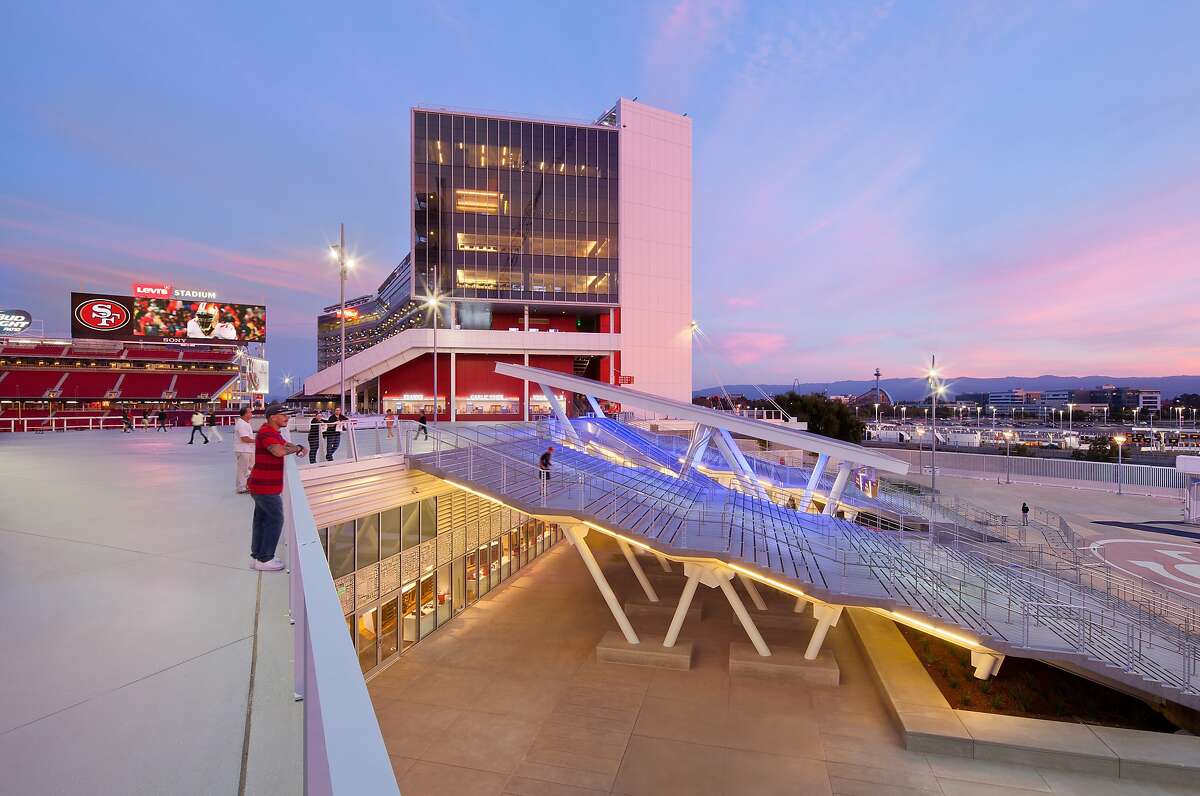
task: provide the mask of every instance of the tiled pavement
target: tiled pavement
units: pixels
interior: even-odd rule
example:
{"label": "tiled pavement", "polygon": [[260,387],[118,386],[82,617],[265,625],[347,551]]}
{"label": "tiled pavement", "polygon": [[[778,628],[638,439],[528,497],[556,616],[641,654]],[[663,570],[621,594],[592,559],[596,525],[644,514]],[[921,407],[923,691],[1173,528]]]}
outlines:
{"label": "tiled pavement", "polygon": [[[948,796],[1047,793],[1095,796],[1180,794],[1196,792],[1054,771],[911,753],[901,746],[846,627],[836,628],[828,637],[841,667],[843,685],[833,688],[802,686],[728,675],[728,642],[745,638],[718,591],[704,593],[704,617],[698,628],[685,625],[683,636],[697,644],[692,671],[682,672],[596,663],[594,645],[614,623],[574,549],[562,543],[413,650],[369,684],[402,793],[406,796],[467,793],[522,796],[708,794],[944,794]],[[617,594],[632,594],[636,584],[624,563],[612,560],[602,536],[589,537]],[[666,618],[634,620],[638,630],[663,633]],[[771,631],[767,641],[803,644],[794,632]]]}

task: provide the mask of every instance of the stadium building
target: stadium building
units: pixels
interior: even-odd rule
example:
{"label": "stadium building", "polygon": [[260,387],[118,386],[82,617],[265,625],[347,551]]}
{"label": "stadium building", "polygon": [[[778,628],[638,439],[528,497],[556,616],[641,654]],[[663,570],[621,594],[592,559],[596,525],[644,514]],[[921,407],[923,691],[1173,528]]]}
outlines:
{"label": "stadium building", "polygon": [[[420,108],[412,109],[410,212],[412,250],[374,293],[347,301],[345,386],[351,408],[366,411],[394,410],[404,418],[433,413],[436,375],[437,417],[446,420],[521,420],[548,414],[551,408],[539,386],[495,373],[496,362],[526,365],[621,384],[688,401],[691,393],[691,122],[685,117],[623,98],[595,123],[581,124]],[[318,319],[318,372],[304,381],[306,395],[338,394],[340,386],[340,305],[330,305]]]}

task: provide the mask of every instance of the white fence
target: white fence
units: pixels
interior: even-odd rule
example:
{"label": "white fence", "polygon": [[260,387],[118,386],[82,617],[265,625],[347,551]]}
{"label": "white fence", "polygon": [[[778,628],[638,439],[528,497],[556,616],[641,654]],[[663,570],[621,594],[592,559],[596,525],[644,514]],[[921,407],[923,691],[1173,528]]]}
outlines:
{"label": "white fence", "polygon": [[[1003,481],[1011,472],[1011,481],[1022,483],[1060,485],[1114,492],[1120,490],[1127,493],[1183,499],[1188,485],[1188,476],[1173,468],[1159,466],[1122,464],[1065,459],[940,452],[936,454],[937,474]],[[887,454],[906,461],[918,472],[931,473],[931,455],[929,451],[897,450],[888,449]]]}

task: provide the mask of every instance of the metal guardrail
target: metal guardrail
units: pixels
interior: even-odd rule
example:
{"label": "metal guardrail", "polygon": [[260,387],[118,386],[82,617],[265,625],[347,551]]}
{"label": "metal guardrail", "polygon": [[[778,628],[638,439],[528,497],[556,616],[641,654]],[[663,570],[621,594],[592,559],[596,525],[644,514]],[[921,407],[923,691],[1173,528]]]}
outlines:
{"label": "metal guardrail", "polygon": [[349,796],[359,794],[400,795],[395,775],[345,622],[329,568],[303,488],[295,459],[288,456],[285,462],[284,510],[290,574],[290,610],[294,628],[294,689],[297,699],[303,699],[303,792],[308,796]]}
{"label": "metal guardrail", "polygon": [[[982,454],[939,452],[936,457],[938,474],[992,479],[1005,476],[1010,466],[1012,480],[1026,483],[1077,486],[1117,492],[1119,477],[1123,492],[1180,498],[1188,486],[1187,475],[1172,468],[1152,465],[1122,464],[1076,460]],[[927,473],[930,469],[930,456],[917,451],[889,449],[888,454],[906,461]]]}

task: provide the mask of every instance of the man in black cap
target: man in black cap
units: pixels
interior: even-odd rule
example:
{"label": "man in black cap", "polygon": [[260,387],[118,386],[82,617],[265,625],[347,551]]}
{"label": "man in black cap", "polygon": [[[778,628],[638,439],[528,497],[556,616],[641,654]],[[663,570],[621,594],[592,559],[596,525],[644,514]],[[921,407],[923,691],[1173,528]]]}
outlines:
{"label": "man in black cap", "polygon": [[255,504],[252,527],[251,556],[254,560],[253,568],[260,571],[281,571],[286,565],[274,556],[282,530],[284,518],[282,498],[284,457],[290,454],[303,455],[307,450],[302,446],[287,442],[280,432],[287,427],[289,411],[282,404],[272,403],[265,408],[266,421],[259,429],[255,438],[255,456],[247,486]]}

